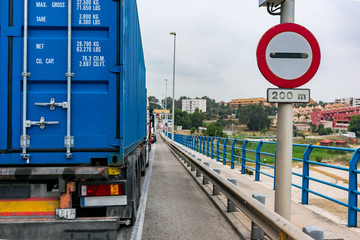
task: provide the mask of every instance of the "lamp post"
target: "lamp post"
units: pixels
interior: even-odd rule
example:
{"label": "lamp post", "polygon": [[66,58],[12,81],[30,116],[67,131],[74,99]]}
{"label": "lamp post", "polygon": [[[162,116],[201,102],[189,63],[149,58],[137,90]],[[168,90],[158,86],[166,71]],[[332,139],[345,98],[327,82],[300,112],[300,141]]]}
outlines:
{"label": "lamp post", "polygon": [[175,110],[175,59],[176,41],[176,32],[169,32],[171,33],[169,34],[174,36],[174,47],[173,64],[173,85],[172,108],[172,141],[174,141],[174,136],[175,118],[174,114]]}
{"label": "lamp post", "polygon": [[164,101],[165,105],[165,119],[166,133],[166,137],[168,137],[168,122],[167,107],[167,81],[169,80],[165,79],[164,80],[166,84],[164,85],[166,86],[165,89],[165,103]]}

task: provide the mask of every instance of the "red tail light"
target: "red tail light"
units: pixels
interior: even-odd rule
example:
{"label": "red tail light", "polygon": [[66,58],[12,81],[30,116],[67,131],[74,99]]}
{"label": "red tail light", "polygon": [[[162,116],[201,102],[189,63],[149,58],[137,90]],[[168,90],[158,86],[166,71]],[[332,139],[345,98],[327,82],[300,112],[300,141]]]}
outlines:
{"label": "red tail light", "polygon": [[124,193],[123,184],[119,183],[121,184],[116,183],[118,184],[107,184],[87,185],[81,185],[81,196],[104,196],[123,195]]}

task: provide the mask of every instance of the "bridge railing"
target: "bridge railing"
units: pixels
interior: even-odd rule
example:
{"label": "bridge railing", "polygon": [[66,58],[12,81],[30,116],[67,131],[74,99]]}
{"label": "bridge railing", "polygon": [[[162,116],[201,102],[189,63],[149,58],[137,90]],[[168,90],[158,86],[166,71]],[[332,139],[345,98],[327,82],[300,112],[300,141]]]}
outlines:
{"label": "bridge railing", "polygon": [[[296,184],[293,180],[292,186],[301,189],[301,204],[309,204],[309,193],[313,194],[341,205],[348,208],[348,227],[357,227],[357,214],[360,210],[358,207],[358,197],[360,193],[358,189],[358,173],[360,173],[357,167],[360,157],[360,149],[356,149],[333,147],[297,144],[293,144],[293,156],[292,160],[302,165],[302,173],[292,172],[293,176],[301,178],[301,184]],[[233,169],[237,166],[239,166],[242,174],[253,172],[255,176],[255,181],[259,181],[262,175],[272,178],[275,189],[276,142],[271,142],[214,137],[205,136],[183,135],[175,134],[173,140],[191,149],[218,161],[225,165],[228,164]],[[326,168],[347,172],[347,177],[345,181],[345,186],[329,182],[310,176],[310,166],[320,166]],[[346,157],[350,154],[348,167],[338,166],[322,163],[320,154],[324,152],[342,154]],[[312,181],[334,189],[339,189],[347,192],[347,201],[342,201],[328,195],[324,192],[315,191],[310,184]],[[272,169],[272,174],[268,172],[263,171],[261,167],[266,167]],[[274,162],[272,164],[266,162]]]}

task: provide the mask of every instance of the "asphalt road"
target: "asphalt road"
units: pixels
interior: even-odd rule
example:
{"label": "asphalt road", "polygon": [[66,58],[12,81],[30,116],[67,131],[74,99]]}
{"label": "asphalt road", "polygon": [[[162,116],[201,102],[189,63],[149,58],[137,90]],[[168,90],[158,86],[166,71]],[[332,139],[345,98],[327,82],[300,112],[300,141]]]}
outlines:
{"label": "asphalt road", "polygon": [[213,205],[205,194],[189,175],[184,168],[168,149],[160,137],[157,141],[147,201],[142,236],[143,240],[153,240],[190,239],[204,239],[209,240],[214,239],[239,239],[239,237],[235,232],[230,225]]}

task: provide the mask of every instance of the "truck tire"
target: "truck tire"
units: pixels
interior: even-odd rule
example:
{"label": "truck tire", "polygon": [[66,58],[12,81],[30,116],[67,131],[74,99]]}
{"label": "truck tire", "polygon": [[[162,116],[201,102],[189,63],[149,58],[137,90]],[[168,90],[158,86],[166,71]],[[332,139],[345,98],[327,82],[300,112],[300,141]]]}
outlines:
{"label": "truck tire", "polygon": [[139,206],[140,202],[141,189],[140,184],[141,186],[141,178],[140,159],[135,154],[134,157],[130,160],[134,162],[130,164],[134,169],[129,169],[132,173],[131,180],[133,188],[132,191],[132,206],[131,219],[131,224],[129,225],[133,225],[136,222],[137,210]]}

